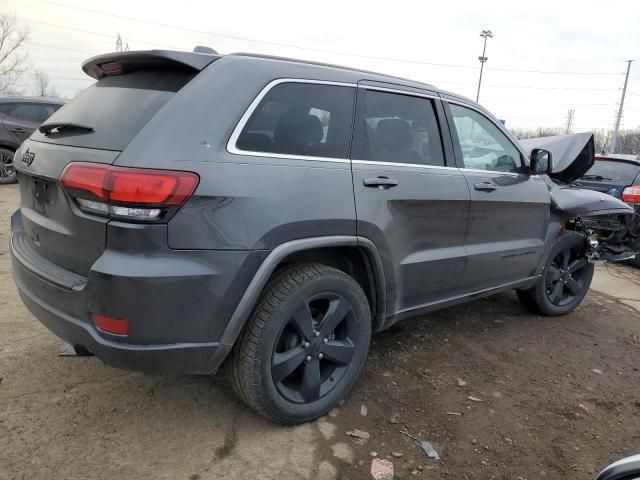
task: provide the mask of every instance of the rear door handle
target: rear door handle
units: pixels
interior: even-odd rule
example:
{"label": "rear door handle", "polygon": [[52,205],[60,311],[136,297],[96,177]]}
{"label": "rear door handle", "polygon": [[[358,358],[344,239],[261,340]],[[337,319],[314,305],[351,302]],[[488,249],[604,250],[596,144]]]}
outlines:
{"label": "rear door handle", "polygon": [[17,127],[10,130],[14,133],[23,133],[26,131],[23,128]]}
{"label": "rear door handle", "polygon": [[474,188],[475,190],[484,191],[488,192],[496,190],[498,188],[495,184],[488,182],[484,182],[482,183],[478,183],[474,184]]}
{"label": "rear door handle", "polygon": [[375,187],[381,189],[387,189],[398,185],[398,181],[392,178],[387,177],[383,176],[379,176],[377,177],[365,178],[363,181],[363,185],[366,187]]}

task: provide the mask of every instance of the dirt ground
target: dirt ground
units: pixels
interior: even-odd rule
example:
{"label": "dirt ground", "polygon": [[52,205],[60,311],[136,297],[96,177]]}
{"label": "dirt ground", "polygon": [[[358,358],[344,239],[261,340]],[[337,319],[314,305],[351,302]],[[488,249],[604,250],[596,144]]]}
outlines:
{"label": "dirt ground", "polygon": [[[363,375],[342,406],[315,423],[292,428],[270,424],[237,402],[224,377],[180,377],[147,375],[108,368],[95,358],[58,357],[60,342],[23,308],[11,279],[9,253],[9,214],[17,207],[17,187],[0,187],[0,275],[4,293],[0,300],[0,479],[283,479],[367,479],[373,453],[393,460],[399,478],[450,479],[591,479],[606,463],[640,450],[640,399],[638,395],[640,331],[640,271],[624,266],[599,266],[593,288],[578,311],[564,318],[546,319],[526,313],[511,292],[403,322],[375,338]],[[426,457],[413,438],[430,441],[441,456],[440,462]],[[345,434],[355,428],[370,433],[366,442]]]}

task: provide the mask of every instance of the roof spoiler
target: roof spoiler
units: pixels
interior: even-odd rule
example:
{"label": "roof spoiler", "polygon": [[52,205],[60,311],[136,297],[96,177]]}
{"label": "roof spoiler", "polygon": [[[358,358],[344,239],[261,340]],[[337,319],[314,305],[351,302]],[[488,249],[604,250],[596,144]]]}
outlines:
{"label": "roof spoiler", "polygon": [[83,62],[82,69],[88,75],[98,80],[106,76],[117,75],[137,70],[163,68],[185,70],[200,71],[221,56],[209,53],[173,51],[169,50],[149,50],[147,51],[134,51],[116,52],[95,56]]}

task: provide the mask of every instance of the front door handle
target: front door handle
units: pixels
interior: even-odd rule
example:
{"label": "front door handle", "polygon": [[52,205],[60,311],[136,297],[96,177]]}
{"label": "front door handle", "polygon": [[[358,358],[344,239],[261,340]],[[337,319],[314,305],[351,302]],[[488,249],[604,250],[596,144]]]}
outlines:
{"label": "front door handle", "polygon": [[490,192],[496,190],[498,187],[494,184],[490,182],[485,182],[481,183],[478,183],[474,184],[474,189],[476,190]]}
{"label": "front door handle", "polygon": [[387,189],[398,185],[398,181],[392,178],[387,177],[383,176],[379,176],[377,177],[365,178],[363,181],[363,185],[366,187],[375,187],[381,189]]}
{"label": "front door handle", "polygon": [[25,133],[25,130],[23,128],[17,127],[10,130],[14,133],[20,134],[18,133]]}

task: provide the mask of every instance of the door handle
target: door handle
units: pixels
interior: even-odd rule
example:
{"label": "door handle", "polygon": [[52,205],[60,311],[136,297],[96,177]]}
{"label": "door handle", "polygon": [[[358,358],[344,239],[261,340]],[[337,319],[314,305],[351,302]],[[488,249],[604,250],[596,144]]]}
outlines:
{"label": "door handle", "polygon": [[23,133],[26,131],[23,128],[17,127],[10,130],[14,133]]}
{"label": "door handle", "polygon": [[488,182],[484,182],[482,183],[478,183],[474,184],[474,189],[476,190],[490,192],[495,190],[498,188],[495,184]]}
{"label": "door handle", "polygon": [[366,178],[363,181],[363,185],[366,187],[376,187],[380,189],[387,189],[398,185],[398,181],[394,179],[383,176],[376,177]]}

